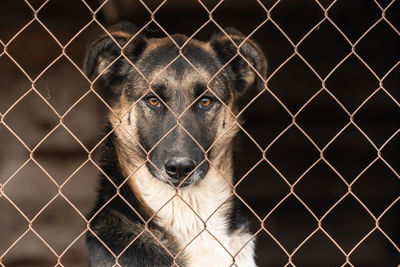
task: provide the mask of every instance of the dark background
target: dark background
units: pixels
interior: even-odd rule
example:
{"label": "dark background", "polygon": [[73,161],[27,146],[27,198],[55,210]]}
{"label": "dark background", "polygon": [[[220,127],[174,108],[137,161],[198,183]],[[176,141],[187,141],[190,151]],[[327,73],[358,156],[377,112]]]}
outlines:
{"label": "dark background", "polygon": [[[329,18],[344,33],[344,37],[328,19],[312,30],[324,17],[324,8],[328,8],[333,1],[294,1],[248,1],[224,0],[212,13],[213,22],[209,20],[209,14],[198,1],[168,0],[155,12],[154,19],[169,33],[183,33],[205,41],[220,27],[233,26],[256,41],[263,47],[269,63],[268,90],[242,112],[245,121],[241,135],[241,147],[236,154],[236,178],[245,177],[237,186],[237,194],[252,210],[245,208],[244,212],[249,219],[254,233],[264,227],[257,235],[257,261],[259,266],[285,266],[289,260],[296,266],[346,266],[346,253],[354,266],[398,266],[400,262],[400,176],[400,106],[399,62],[400,58],[400,1],[337,0],[328,11]],[[0,184],[4,186],[0,198],[0,263],[6,266],[53,266],[57,264],[57,255],[62,255],[59,262],[64,266],[86,266],[88,255],[84,246],[85,216],[93,204],[98,170],[88,159],[87,148],[96,159],[98,143],[101,139],[102,118],[108,109],[89,88],[89,83],[76,67],[81,67],[86,44],[101,27],[94,21],[91,12],[81,0],[49,0],[36,15],[47,30],[36,20],[20,32],[22,28],[34,18],[33,12],[24,1],[0,1],[0,141]],[[109,1],[97,13],[98,22],[105,26],[121,20],[131,20],[149,36],[162,37],[166,35],[154,22],[144,27],[151,18],[149,11],[138,0]],[[163,1],[144,1],[150,10],[155,10]],[[256,31],[252,33],[268,16],[260,3],[270,10],[271,19]],[[37,10],[45,1],[31,0],[32,7]],[[96,11],[101,1],[87,1],[88,5]],[[203,3],[211,11],[217,1],[208,0]],[[243,100],[243,107],[255,96],[255,92]],[[50,36],[49,31],[57,38],[59,44]],[[385,21],[378,3],[385,11]],[[319,231],[317,217],[322,222]],[[299,54],[294,55],[294,44]],[[379,19],[377,24],[363,36]]]}

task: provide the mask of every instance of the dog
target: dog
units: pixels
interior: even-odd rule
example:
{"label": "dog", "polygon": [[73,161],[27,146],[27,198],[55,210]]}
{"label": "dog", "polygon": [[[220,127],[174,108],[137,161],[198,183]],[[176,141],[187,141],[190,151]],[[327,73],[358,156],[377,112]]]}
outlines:
{"label": "dog", "polygon": [[233,186],[233,148],[239,121],[234,115],[238,108],[238,99],[252,89],[259,90],[264,88],[267,63],[260,46],[235,29],[229,28],[215,34],[206,42],[194,39],[178,34],[162,38],[148,38],[129,22],[123,22],[107,28],[107,32],[100,34],[88,45],[83,65],[84,73],[95,83],[100,83],[103,90],[110,94],[106,101],[111,107],[105,126],[106,137],[102,143],[101,178],[96,205],[91,213],[86,241],[89,252],[89,266],[199,266],[236,266],[245,267],[256,266],[254,251],[254,236],[249,232],[246,220],[239,214],[239,201],[235,201]]}

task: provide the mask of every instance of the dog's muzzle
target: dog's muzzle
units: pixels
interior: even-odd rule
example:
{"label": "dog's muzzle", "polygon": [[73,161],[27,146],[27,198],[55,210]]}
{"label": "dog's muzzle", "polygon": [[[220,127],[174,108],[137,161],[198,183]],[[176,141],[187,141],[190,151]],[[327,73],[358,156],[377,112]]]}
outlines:
{"label": "dog's muzzle", "polygon": [[156,167],[151,164],[148,164],[148,168],[153,175],[167,184],[172,186],[181,188],[186,187],[195,183],[200,180],[205,176],[209,169],[209,165],[207,161],[202,162],[197,166],[196,162],[188,157],[175,157],[177,156],[168,158],[165,162],[164,166]]}

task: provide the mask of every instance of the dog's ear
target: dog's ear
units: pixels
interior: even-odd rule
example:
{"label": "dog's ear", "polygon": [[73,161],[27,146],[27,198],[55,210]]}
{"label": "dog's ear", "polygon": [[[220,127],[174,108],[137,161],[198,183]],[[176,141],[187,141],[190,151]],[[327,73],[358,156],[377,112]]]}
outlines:
{"label": "dog's ear", "polygon": [[235,58],[227,65],[231,67],[233,78],[234,86],[237,91],[239,96],[244,94],[250,88],[254,86],[259,90],[264,89],[264,81],[266,76],[267,66],[267,62],[264,54],[259,46],[254,41],[247,39],[245,35],[233,28],[226,28],[225,31],[228,35],[221,32],[213,35],[210,41],[210,43],[223,65],[224,65],[233,58]]}
{"label": "dog's ear", "polygon": [[[124,74],[120,72],[124,69],[124,63],[130,64],[122,55],[122,53],[133,62],[140,54],[146,46],[147,40],[143,34],[137,34],[138,30],[131,22],[122,22],[107,28],[107,33],[103,32],[93,39],[93,41],[88,45],[83,65],[83,71],[89,78],[93,78],[100,74],[106,74],[115,71],[118,77]],[[111,64],[117,57],[120,57],[115,64]]]}

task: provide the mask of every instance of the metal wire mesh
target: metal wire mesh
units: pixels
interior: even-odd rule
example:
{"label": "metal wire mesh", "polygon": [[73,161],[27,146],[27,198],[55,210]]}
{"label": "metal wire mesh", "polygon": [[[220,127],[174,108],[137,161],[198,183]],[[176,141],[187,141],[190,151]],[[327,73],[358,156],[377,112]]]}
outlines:
{"label": "metal wire mesh", "polygon": [[[330,16],[330,12],[337,4],[338,0],[327,4],[317,0],[313,1],[323,13],[323,17],[296,41],[285,32],[276,18],[272,15],[283,1],[266,4],[257,0],[258,7],[264,14],[265,18],[248,34],[243,43],[239,45],[236,57],[240,57],[248,63],[261,79],[263,77],[239,51],[240,46],[253,36],[268,23],[278,30],[290,45],[291,52],[282,63],[273,70],[264,81],[265,88],[250,99],[237,114],[232,113],[240,130],[257,149],[262,156],[231,186],[234,195],[247,209],[250,214],[255,217],[256,225],[253,238],[266,233],[285,255],[285,266],[296,266],[294,258],[309,241],[321,232],[340,252],[343,258],[342,266],[355,266],[352,262],[352,255],[369,237],[378,232],[382,234],[396,252],[400,253],[400,247],[392,235],[386,232],[380,223],[382,219],[400,201],[400,191],[377,215],[353,189],[355,184],[378,162],[382,163],[396,179],[394,183],[399,186],[400,176],[392,162],[384,158],[382,151],[399,136],[400,129],[396,123],[394,131],[382,142],[376,142],[355,119],[363,108],[378,94],[382,93],[387,96],[398,111],[400,104],[393,93],[385,88],[385,80],[399,68],[399,59],[383,73],[377,73],[359,53],[358,46],[375,27],[382,24],[389,26],[398,39],[400,35],[399,31],[386,15],[396,1],[384,5],[375,0],[371,1],[379,10],[379,17],[355,40],[351,40]],[[33,234],[40,240],[57,260],[55,266],[64,266],[63,257],[88,231],[97,236],[90,227],[90,223],[97,213],[89,219],[63,191],[69,181],[89,163],[101,173],[107,176],[99,165],[94,156],[99,146],[115,129],[108,133],[91,147],[81,141],[77,132],[71,129],[65,122],[70,113],[85,99],[91,95],[96,97],[111,113],[115,112],[111,106],[94,87],[101,74],[92,81],[84,74],[80,66],[72,59],[67,50],[83,31],[95,24],[117,44],[119,44],[97,17],[109,1],[106,0],[95,8],[84,0],[80,0],[90,13],[90,19],[68,42],[63,42],[42,20],[39,12],[53,1],[47,0],[39,5],[32,5],[30,1],[24,0],[33,16],[23,27],[6,42],[0,41],[2,48],[0,58],[7,58],[12,62],[30,83],[30,87],[0,115],[0,123],[24,148],[29,154],[28,158],[10,175],[1,181],[0,199],[6,200],[24,219],[27,224],[26,230],[15,239],[4,251],[0,251],[0,266],[7,266],[4,259],[26,235]],[[53,107],[47,96],[37,88],[37,84],[44,75],[61,60],[65,60],[75,68],[89,85],[88,90],[62,112]],[[48,171],[42,162],[38,161],[35,154],[47,139],[59,129],[65,130],[79,145],[88,157],[65,179],[61,182]],[[86,226],[62,251],[55,250],[52,246],[33,225],[49,206],[61,197],[81,218]],[[56,43],[61,52],[37,75],[30,74],[8,50],[16,39],[29,27],[37,23]],[[341,101],[327,86],[327,81],[352,57],[356,58],[373,76],[378,85],[359,105],[352,110]],[[295,58],[299,59],[318,80],[321,88],[313,93],[301,107],[294,112],[269,85],[271,80]],[[32,94],[38,97],[47,105],[47,109],[56,116],[57,124],[39,141],[32,146],[25,141],[13,128],[7,119],[18,104]],[[58,190],[32,217],[27,214],[11,196],[8,186],[28,164],[33,164],[40,169]],[[354,128],[366,140],[375,154],[364,168],[350,182],[326,156],[327,149],[350,128]],[[261,99],[264,94],[273,98],[290,118],[290,122],[267,145],[263,145],[243,126],[239,122],[242,115],[253,105]],[[290,190],[274,204],[264,217],[239,193],[239,187],[255,169],[264,164],[268,164]],[[312,145],[319,155],[301,175],[292,180],[285,173],[269,156],[270,150],[292,129],[298,130]],[[345,248],[324,225],[326,218],[336,210],[349,197],[354,199],[375,223],[350,249]],[[312,170],[322,163],[327,166],[346,187],[345,192],[323,214],[317,214],[307,201],[298,193],[297,187]],[[325,23],[333,27],[351,50],[323,76],[318,68],[309,62],[299,48],[315,32]],[[340,111],[346,114],[346,123],[322,145],[298,121],[299,116],[322,94],[326,94],[340,107]],[[277,234],[268,227],[268,221],[289,198],[295,198],[313,219],[316,226],[293,248],[288,248]],[[179,49],[180,54],[163,69],[167,69],[179,57],[184,59],[195,70],[197,69],[182,52],[183,48],[207,26],[213,25],[231,39],[224,29],[213,16],[224,2],[220,1],[211,8],[200,0],[195,0],[208,15],[207,19],[189,38],[183,45],[179,46],[164,27],[158,20],[158,12],[169,0],[160,1],[153,9],[144,0],[139,0],[140,5],[149,13],[150,20],[139,28],[139,34],[155,24]],[[167,133],[156,145],[160,143],[174,128],[180,127],[201,147],[193,136],[179,122],[183,114],[174,114],[177,121],[176,126]],[[104,206],[118,196],[125,201],[119,190],[135,173],[131,173],[120,186],[114,185],[116,189],[115,195]],[[109,65],[124,57],[142,76],[148,83],[152,84],[130,60],[125,54],[122,54]],[[149,229],[145,229],[139,236],[132,240],[131,245],[142,234],[147,231],[153,238],[158,239]],[[176,255],[169,254],[175,260],[190,243]],[[121,254],[116,255],[109,249],[110,253],[116,258],[116,265]],[[195,238],[205,231],[216,238],[206,227]],[[235,257],[239,252],[232,256],[232,266],[235,266]],[[214,78],[223,70],[221,69],[215,74]],[[103,240],[97,239],[107,248]],[[218,209],[208,219],[202,222],[207,222]],[[174,197],[180,197],[177,193]]]}

